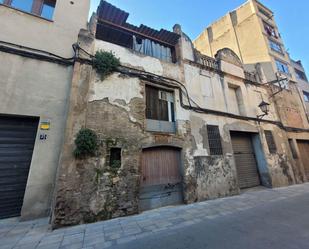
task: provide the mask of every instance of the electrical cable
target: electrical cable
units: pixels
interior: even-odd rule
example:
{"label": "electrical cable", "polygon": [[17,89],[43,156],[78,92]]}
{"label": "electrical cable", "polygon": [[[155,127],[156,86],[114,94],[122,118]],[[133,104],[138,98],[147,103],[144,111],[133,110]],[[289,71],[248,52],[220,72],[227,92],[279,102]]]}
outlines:
{"label": "electrical cable", "polygon": [[69,61],[74,59],[75,57],[75,56],[68,58],[63,57],[47,51],[42,50],[29,47],[26,46],[13,43],[0,40],[0,44],[1,42],[2,44],[15,47],[28,50],[41,53],[46,54],[50,56],[52,56],[60,59]]}
{"label": "electrical cable", "polygon": [[[180,104],[184,109],[191,110],[195,112],[200,113],[210,114],[224,116],[237,119],[246,120],[251,120],[253,121],[270,123],[276,125],[280,128],[288,131],[299,132],[308,132],[309,130],[300,128],[288,127],[284,126],[280,121],[267,120],[263,119],[261,120],[257,118],[251,117],[247,117],[239,115],[203,108],[201,107],[191,98],[185,85],[179,81],[174,79],[137,69],[122,65],[121,65],[117,71],[121,73],[128,74],[132,76],[141,78],[145,80],[149,80],[155,83],[178,89],[179,93]],[[65,58],[50,52],[21,45],[3,41],[0,40],[0,44],[8,45],[6,46],[0,45],[0,51],[11,53],[27,57],[61,64],[66,65],[74,65],[75,61],[92,65],[94,56],[81,47],[78,43],[72,45],[74,52],[74,56],[69,58]],[[78,58],[78,50],[80,50],[87,54],[91,59]],[[183,96],[187,98],[188,105],[184,104],[183,100]],[[11,47],[15,47],[32,51],[37,53],[16,49]],[[120,69],[127,69],[125,71]]]}

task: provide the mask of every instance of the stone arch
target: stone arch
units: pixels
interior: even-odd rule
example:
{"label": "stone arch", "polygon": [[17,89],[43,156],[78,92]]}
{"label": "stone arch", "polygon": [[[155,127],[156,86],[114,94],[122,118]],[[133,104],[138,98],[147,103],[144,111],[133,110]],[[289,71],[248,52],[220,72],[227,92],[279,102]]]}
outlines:
{"label": "stone arch", "polygon": [[152,148],[165,147],[173,149],[180,150],[182,149],[182,146],[173,144],[163,143],[162,144],[158,144],[144,145],[142,148],[142,150],[150,149]]}

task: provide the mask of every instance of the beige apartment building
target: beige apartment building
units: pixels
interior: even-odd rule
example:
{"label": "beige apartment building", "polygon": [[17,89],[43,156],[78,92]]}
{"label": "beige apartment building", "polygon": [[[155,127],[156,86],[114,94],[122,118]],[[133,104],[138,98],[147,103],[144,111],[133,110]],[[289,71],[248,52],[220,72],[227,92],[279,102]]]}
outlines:
{"label": "beige apartment building", "polygon": [[70,92],[73,64],[74,51],[72,46],[77,40],[79,29],[87,27],[88,12],[90,7],[90,0],[0,0],[0,20],[1,24],[0,41],[0,176],[0,219],[9,217],[20,216],[24,219],[46,216],[50,213],[51,200],[60,151],[62,145],[67,109],[67,99]]}
{"label": "beige apartment building", "polygon": [[285,49],[284,44],[274,18],[274,13],[269,9],[256,0],[249,0],[238,8],[230,12],[212,24],[201,33],[193,42],[196,49],[202,53],[209,56],[214,57],[217,51],[225,47],[229,48],[236,53],[249,71],[254,69],[258,62],[262,67],[266,82],[271,81],[276,79],[278,74],[287,75],[293,81],[297,81],[290,61],[289,56]]}

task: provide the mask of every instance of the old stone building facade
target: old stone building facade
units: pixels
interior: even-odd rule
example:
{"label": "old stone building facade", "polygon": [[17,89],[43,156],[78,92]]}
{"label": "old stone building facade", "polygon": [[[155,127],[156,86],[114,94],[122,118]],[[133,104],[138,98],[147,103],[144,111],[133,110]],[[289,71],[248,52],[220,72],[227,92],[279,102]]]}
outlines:
{"label": "old stone building facade", "polygon": [[[274,20],[267,20],[268,24],[275,27],[248,38],[245,33],[248,28],[241,25],[243,21],[261,28],[266,14],[271,15],[270,10],[253,0],[221,20],[194,42],[183,32],[180,25],[176,24],[171,32],[163,29],[155,30],[144,25],[135,26],[127,22],[128,13],[102,0],[97,11],[87,23],[90,1],[74,1],[62,0],[52,1],[28,0],[23,2],[2,0],[0,4],[0,16],[5,24],[0,35],[0,196],[0,218],[19,216],[24,219],[52,215],[51,223],[56,227],[90,222],[134,214],[147,210],[164,206],[191,203],[238,194],[244,189],[262,185],[271,188],[306,182],[309,178],[309,138],[308,109],[305,98],[306,86],[306,77],[300,62],[291,61],[288,54],[282,49],[282,54],[277,55],[274,38],[281,44],[280,37],[268,37],[278,33]],[[91,130],[98,137],[96,153],[83,157],[76,157],[73,152],[76,148],[75,139],[83,128]],[[102,51],[109,52],[120,61],[120,65],[108,76],[102,77],[95,68],[95,54]],[[254,39],[260,50],[257,58],[252,55],[252,47],[241,48],[242,40],[246,38]],[[276,74],[276,56],[295,74]],[[231,28],[227,33],[221,30],[221,22]],[[268,48],[268,39],[274,43]]]}
{"label": "old stone building facade", "polygon": [[[305,161],[300,158],[300,151],[297,145],[298,139],[309,139],[309,127],[300,98],[296,98],[297,87],[292,84],[287,91],[274,84],[265,84],[265,71],[258,65],[254,71],[247,72],[242,61],[234,51],[228,48],[219,49],[213,58],[201,54],[194,47],[189,37],[182,32],[180,25],[175,25],[172,33],[165,30],[156,31],[143,25],[136,27],[126,22],[129,14],[102,0],[97,13],[91,18],[89,29],[80,30],[78,41],[80,46],[84,51],[79,54],[80,59],[75,62],[65,135],[57,177],[54,197],[52,222],[55,227],[90,222],[138,213],[145,210],[173,204],[188,203],[232,195],[239,194],[241,189],[262,185],[266,187],[280,187],[307,181]],[[75,158],[73,154],[75,146],[74,142],[76,135],[83,127],[93,130],[99,138],[99,147],[96,154],[82,159]],[[90,60],[97,51],[111,51],[120,60],[121,66],[116,71],[103,80],[92,66]],[[259,105],[265,102],[269,103],[268,110],[263,117]]]}

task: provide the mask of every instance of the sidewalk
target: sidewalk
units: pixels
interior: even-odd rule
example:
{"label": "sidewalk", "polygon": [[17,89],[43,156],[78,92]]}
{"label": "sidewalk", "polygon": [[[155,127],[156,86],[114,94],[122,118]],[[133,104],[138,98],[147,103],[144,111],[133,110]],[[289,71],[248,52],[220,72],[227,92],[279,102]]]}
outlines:
{"label": "sidewalk", "polygon": [[75,226],[51,231],[47,218],[24,222],[19,222],[17,218],[0,220],[0,249],[42,249],[79,249],[83,248],[91,249],[106,248],[140,239],[156,233],[164,232],[165,234],[174,233],[180,228],[188,227],[201,222],[205,220],[240,212],[259,206],[262,208],[264,204],[298,196],[309,192],[309,183],[298,185],[275,189],[259,189],[256,191],[248,191],[236,196],[207,201],[188,205],[184,205],[173,207],[167,207],[149,211],[134,216],[126,217],[84,225]]}

